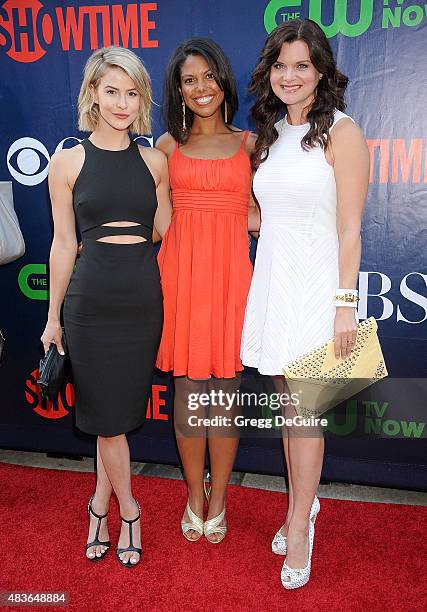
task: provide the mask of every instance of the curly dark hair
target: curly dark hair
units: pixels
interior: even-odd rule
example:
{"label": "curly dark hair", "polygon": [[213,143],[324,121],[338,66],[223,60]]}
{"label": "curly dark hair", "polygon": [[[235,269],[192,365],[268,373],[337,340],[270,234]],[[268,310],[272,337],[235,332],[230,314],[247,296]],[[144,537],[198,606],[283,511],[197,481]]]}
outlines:
{"label": "curly dark hair", "polygon": [[311,61],[316,69],[323,75],[318,84],[315,99],[307,114],[307,119],[311,126],[301,141],[302,149],[307,150],[318,145],[325,149],[328,143],[330,128],[333,122],[334,109],[344,111],[346,106],[344,99],[344,94],[349,79],[338,70],[328,40],[319,25],[310,19],[301,20],[297,19],[280,25],[269,34],[261,53],[260,60],[252,75],[249,92],[255,95],[255,102],[251,109],[251,113],[256,125],[258,136],[252,157],[252,164],[255,169],[268,157],[269,148],[279,137],[274,125],[286,112],[286,106],[273,92],[270,82],[270,68],[278,60],[283,43],[291,43],[298,40],[304,41],[308,47]]}
{"label": "curly dark hair", "polygon": [[166,124],[169,132],[178,143],[185,144],[190,134],[195,114],[187,107],[186,112],[186,131],[182,130],[182,100],[180,91],[181,81],[181,67],[189,55],[200,55],[206,60],[220,89],[224,92],[224,101],[220,107],[224,118],[225,101],[227,105],[227,122],[231,123],[238,108],[238,101],[236,84],[230,62],[221,47],[209,38],[191,38],[178,46],[172,55],[167,68],[166,73],[164,92],[163,111]]}

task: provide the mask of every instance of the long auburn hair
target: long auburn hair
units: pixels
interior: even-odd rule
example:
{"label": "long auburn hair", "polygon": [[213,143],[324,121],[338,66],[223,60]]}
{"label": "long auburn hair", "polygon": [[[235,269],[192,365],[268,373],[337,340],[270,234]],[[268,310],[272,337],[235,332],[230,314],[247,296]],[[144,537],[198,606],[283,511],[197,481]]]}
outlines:
{"label": "long auburn hair", "polygon": [[333,122],[334,109],[345,111],[344,93],[349,79],[337,69],[332,50],[324,33],[318,24],[308,19],[302,20],[298,19],[280,25],[269,34],[261,53],[260,60],[252,75],[249,92],[255,96],[255,102],[251,109],[251,115],[255,122],[258,136],[252,156],[252,164],[255,169],[267,158],[270,146],[278,139],[278,133],[274,125],[287,111],[286,105],[274,94],[270,82],[270,71],[273,64],[278,60],[283,43],[291,43],[298,40],[304,41],[308,47],[311,61],[316,69],[323,75],[318,84],[314,100],[307,114],[307,119],[311,126],[300,143],[304,151],[319,145],[325,150],[328,144],[330,128]]}
{"label": "long auburn hair", "polygon": [[236,84],[230,62],[221,47],[209,38],[191,38],[178,46],[172,55],[167,68],[165,81],[163,111],[168,131],[179,144],[185,144],[189,137],[194,119],[194,114],[187,106],[185,110],[186,130],[183,130],[182,97],[180,92],[181,82],[181,67],[189,55],[200,55],[206,60],[218,86],[224,93],[224,101],[221,106],[222,117],[225,118],[225,102],[227,106],[227,123],[231,123],[238,108],[238,101]]}

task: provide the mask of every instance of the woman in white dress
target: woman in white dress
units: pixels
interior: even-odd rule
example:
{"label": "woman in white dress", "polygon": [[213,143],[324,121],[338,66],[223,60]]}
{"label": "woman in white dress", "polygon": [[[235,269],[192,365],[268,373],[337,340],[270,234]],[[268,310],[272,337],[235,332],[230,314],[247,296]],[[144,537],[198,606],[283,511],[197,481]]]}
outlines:
{"label": "woman in white dress", "polygon": [[[336,356],[344,358],[351,352],[357,333],[356,310],[358,277],[361,249],[360,229],[369,176],[369,155],[364,136],[351,118],[344,114],[344,93],[348,79],[337,70],[330,46],[321,28],[311,20],[297,20],[278,26],[268,37],[252,78],[251,90],[256,99],[252,112],[259,134],[252,159],[255,169],[254,192],[261,210],[260,234],[253,278],[246,308],[241,354],[243,365],[257,368],[260,373],[272,376],[277,390],[287,391],[282,369],[309,351],[334,337]],[[287,589],[302,587],[309,580],[314,533],[314,522],[320,506],[316,494],[323,462],[324,442],[320,430],[299,432],[293,427],[282,432],[289,482],[288,508],[285,522],[273,539],[272,551],[286,556],[281,575],[282,584]],[[287,405],[286,413],[295,415],[294,407]]]}

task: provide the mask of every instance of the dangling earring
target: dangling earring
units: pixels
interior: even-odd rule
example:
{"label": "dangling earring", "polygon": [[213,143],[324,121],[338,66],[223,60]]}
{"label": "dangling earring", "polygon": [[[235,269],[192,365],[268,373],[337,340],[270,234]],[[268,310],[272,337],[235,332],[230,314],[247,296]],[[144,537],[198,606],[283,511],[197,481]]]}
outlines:
{"label": "dangling earring", "polygon": [[183,98],[182,101],[182,129],[184,133],[186,130],[186,108],[185,103]]}
{"label": "dangling earring", "polygon": [[224,100],[224,121],[226,125],[228,120],[227,111],[227,104],[225,98]]}

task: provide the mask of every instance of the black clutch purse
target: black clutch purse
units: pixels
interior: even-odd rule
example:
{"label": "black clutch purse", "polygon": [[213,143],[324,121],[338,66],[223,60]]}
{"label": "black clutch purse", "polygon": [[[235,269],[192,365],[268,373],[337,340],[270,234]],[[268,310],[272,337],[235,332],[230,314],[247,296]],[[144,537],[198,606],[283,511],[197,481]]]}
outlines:
{"label": "black clutch purse", "polygon": [[67,348],[65,334],[63,330],[62,337],[62,344],[65,355],[60,355],[55,344],[52,343],[44,357],[40,360],[39,369],[39,376],[38,383],[42,397],[53,401],[57,398],[58,394],[66,384],[70,369],[70,363]]}

